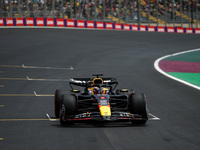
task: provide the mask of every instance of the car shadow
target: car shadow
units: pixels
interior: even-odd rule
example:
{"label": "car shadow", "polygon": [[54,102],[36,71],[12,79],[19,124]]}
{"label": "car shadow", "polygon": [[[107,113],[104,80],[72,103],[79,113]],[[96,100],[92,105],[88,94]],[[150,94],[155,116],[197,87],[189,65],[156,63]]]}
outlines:
{"label": "car shadow", "polygon": [[135,127],[139,128],[138,127],[140,128],[148,126],[145,124],[146,125],[140,124],[133,124],[130,122],[100,122],[86,123],[88,122],[84,123],[76,123],[73,125],[61,125],[58,121],[57,124],[53,124],[52,126],[59,128],[119,128],[123,127],[124,129],[124,127],[128,128],[132,127],[131,128]]}

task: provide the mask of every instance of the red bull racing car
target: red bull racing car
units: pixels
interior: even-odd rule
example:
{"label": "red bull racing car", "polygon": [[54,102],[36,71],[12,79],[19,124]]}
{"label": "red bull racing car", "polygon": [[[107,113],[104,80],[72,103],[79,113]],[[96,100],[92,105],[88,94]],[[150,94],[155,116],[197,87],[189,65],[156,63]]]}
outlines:
{"label": "red bull racing car", "polygon": [[[127,89],[119,89],[115,90],[118,84],[117,80],[114,78],[103,78],[101,74],[94,74],[95,78],[73,78],[69,83],[71,90],[70,92],[59,90],[55,91],[55,99],[54,103],[55,107],[55,116],[60,119],[60,123],[63,125],[69,125],[73,124],[77,122],[90,121],[129,121],[133,124],[144,124],[148,121],[147,108],[147,102],[146,98],[144,94],[136,94],[133,90]],[[83,89],[82,91],[74,89],[75,86],[82,87]]]}

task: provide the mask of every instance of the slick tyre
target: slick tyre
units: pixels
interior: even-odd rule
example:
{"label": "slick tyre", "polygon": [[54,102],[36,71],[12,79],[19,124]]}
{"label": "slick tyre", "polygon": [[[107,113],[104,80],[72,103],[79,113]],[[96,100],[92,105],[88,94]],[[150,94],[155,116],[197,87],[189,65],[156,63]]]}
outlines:
{"label": "slick tyre", "polygon": [[147,112],[147,108],[146,99],[144,94],[135,94],[133,95],[134,94],[130,95],[129,100],[129,110],[131,113],[141,115],[143,120],[134,120],[133,119],[132,124],[144,124],[146,123],[148,119]]}
{"label": "slick tyre", "polygon": [[63,94],[61,98],[62,104],[60,119],[60,123],[63,125],[72,125],[75,123],[72,121],[67,121],[66,118],[70,119],[68,118],[71,116],[76,115],[77,111],[77,100],[75,96],[68,94]]}
{"label": "slick tyre", "polygon": [[55,91],[54,102],[54,109],[56,118],[59,118],[60,114],[61,104],[61,96],[66,92],[61,90],[57,90]]}

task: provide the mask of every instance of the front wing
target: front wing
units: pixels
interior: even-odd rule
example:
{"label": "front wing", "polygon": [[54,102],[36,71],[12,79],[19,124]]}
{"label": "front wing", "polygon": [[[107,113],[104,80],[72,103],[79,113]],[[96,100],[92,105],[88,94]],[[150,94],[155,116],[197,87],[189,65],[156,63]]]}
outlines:
{"label": "front wing", "polygon": [[111,116],[102,116],[101,117],[100,112],[86,112],[88,113],[83,113],[73,116],[68,116],[66,119],[66,121],[75,121],[79,122],[80,121],[90,121],[88,120],[93,121],[125,121],[142,120],[148,120],[148,118],[145,118],[140,115],[128,113],[129,112],[113,112],[112,111]]}

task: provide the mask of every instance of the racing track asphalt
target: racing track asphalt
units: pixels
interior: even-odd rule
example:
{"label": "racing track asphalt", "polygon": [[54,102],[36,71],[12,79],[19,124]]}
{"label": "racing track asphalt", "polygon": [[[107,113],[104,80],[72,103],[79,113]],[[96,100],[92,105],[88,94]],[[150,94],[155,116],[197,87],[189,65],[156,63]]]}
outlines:
{"label": "racing track asphalt", "polygon": [[[200,150],[200,121],[199,117],[200,111],[200,91],[175,81],[164,76],[155,70],[153,65],[156,59],[166,55],[200,47],[200,35],[160,33],[107,31],[52,29],[0,29],[0,113],[0,150],[53,150],[64,149],[71,150],[75,149],[88,150],[100,149],[109,150],[133,150],[137,149],[142,150]],[[119,82],[119,88],[133,88],[137,93],[144,92],[147,96],[150,113],[161,119],[159,120],[149,120],[145,126],[133,126],[129,123],[89,124],[76,124],[75,126],[61,127],[58,121],[49,121],[46,115],[47,113],[52,119],[54,116],[53,96],[55,89],[68,89],[69,87],[66,81],[44,80],[27,80],[27,77],[37,79],[66,79],[76,77],[91,77],[91,73],[102,73],[106,76],[116,77]],[[22,68],[22,64],[27,66],[67,68],[72,66],[75,70],[48,68]],[[46,96],[35,96],[34,91],[38,94],[49,94]],[[10,66],[1,66],[3,65],[12,65]]]}

